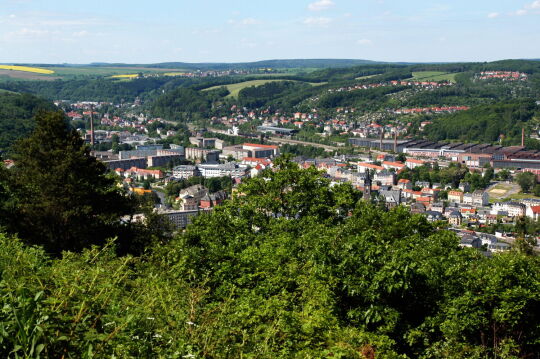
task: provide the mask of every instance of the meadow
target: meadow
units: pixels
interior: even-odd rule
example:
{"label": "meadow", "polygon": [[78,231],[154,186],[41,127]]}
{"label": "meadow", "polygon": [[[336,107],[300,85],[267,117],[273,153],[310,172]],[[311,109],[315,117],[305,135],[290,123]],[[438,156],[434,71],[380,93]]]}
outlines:
{"label": "meadow", "polygon": [[456,82],[455,76],[459,73],[452,73],[437,71],[422,71],[418,72],[413,72],[412,80],[421,81],[443,81]]}

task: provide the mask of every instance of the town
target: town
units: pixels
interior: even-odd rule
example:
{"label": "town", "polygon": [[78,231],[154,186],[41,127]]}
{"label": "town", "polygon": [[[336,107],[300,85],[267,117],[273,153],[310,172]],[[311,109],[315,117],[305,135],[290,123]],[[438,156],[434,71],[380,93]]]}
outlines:
{"label": "town", "polygon": [[[348,183],[363,193],[364,199],[387,207],[406,206],[414,213],[423,214],[430,222],[443,223],[441,228],[450,228],[459,235],[462,246],[478,248],[488,253],[509,250],[516,239],[513,228],[523,217],[535,222],[540,217],[540,199],[532,195],[528,198],[517,183],[517,178],[524,173],[532,174],[534,181],[528,190],[531,194],[540,173],[540,152],[524,149],[524,131],[521,146],[504,147],[499,145],[444,142],[408,139],[412,122],[359,120],[359,115],[354,108],[338,108],[331,118],[320,116],[318,112],[289,114],[264,110],[232,107],[229,116],[209,118],[210,129],[180,128],[160,118],[152,118],[136,111],[140,104],[138,100],[131,104],[117,105],[87,101],[74,103],[56,102],[57,106],[69,109],[66,114],[74,123],[96,119],[98,129],[82,130],[81,135],[96,149],[93,153],[121,178],[127,190],[140,195],[156,193],[156,210],[181,229],[191,223],[193,217],[212,209],[234,194],[236,186],[247,178],[254,177],[273,166],[273,160],[280,155],[280,146],[292,140],[303,127],[319,128],[319,140],[336,133],[346,140],[326,147],[323,156],[311,157],[293,155],[291,159],[303,168],[312,166],[323,172],[333,183]],[[440,107],[391,110],[395,114],[439,113],[469,110],[466,106]],[[392,81],[391,86],[417,86],[428,88],[452,85],[448,83],[416,83]],[[203,185],[208,179],[224,179],[225,185],[211,190]],[[451,179],[439,176],[439,172],[457,167],[460,175]],[[178,144],[166,140],[178,138],[181,132],[190,138]],[[303,146],[324,146],[312,140],[298,141]],[[425,121],[415,124],[419,132],[431,122]],[[418,172],[431,173],[432,177],[418,178]],[[113,109],[116,115],[99,110],[103,108]],[[254,130],[246,134],[240,128]],[[483,185],[478,185],[478,179],[483,180]],[[109,151],[97,149],[110,147]],[[468,182],[472,177],[477,183]]]}

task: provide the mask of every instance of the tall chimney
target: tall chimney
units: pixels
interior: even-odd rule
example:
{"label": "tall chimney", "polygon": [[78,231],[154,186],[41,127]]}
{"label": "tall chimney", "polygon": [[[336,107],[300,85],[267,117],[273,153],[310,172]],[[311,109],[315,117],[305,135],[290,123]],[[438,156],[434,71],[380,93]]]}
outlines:
{"label": "tall chimney", "polygon": [[91,137],[90,138],[91,148],[94,149],[95,139],[94,131],[93,116],[93,110],[94,110],[93,106],[90,106],[90,133]]}
{"label": "tall chimney", "polygon": [[522,135],[521,146],[524,147],[525,147],[525,131],[523,126],[522,131]]}
{"label": "tall chimney", "polygon": [[395,153],[399,152],[397,150],[397,132],[395,132],[394,137],[394,151]]}
{"label": "tall chimney", "polygon": [[384,132],[384,128],[382,128],[380,138],[380,149],[382,152],[383,148],[383,144]]}

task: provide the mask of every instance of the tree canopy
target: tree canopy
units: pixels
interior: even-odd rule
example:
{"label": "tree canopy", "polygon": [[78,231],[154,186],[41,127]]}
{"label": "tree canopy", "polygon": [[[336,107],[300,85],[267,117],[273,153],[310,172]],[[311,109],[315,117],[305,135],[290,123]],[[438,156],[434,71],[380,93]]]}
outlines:
{"label": "tree canopy", "polygon": [[540,265],[538,257],[515,252],[486,256],[476,250],[459,248],[457,236],[450,232],[437,230],[420,215],[413,215],[403,207],[387,210],[359,200],[360,194],[348,185],[333,186],[313,168],[304,170],[287,160],[278,160],[276,170],[268,170],[239,187],[232,199],[208,214],[197,217],[184,233],[168,244],[154,246],[152,252],[142,257],[118,257],[114,250],[115,242],[52,260],[38,248],[24,246],[17,240],[0,234],[1,313],[0,352],[3,356],[84,357],[173,357],[237,358],[242,357],[281,358],[538,358],[540,332]]}
{"label": "tree canopy", "polygon": [[85,145],[78,132],[70,127],[63,112],[41,112],[36,117],[36,127],[30,136],[21,140],[14,145],[12,156],[16,166],[8,170],[2,170],[2,184],[10,200],[3,203],[4,213],[0,221],[10,231],[18,234],[26,243],[43,245],[48,252],[59,253],[63,250],[80,250],[92,244],[103,244],[106,239],[118,234],[121,215],[129,214],[131,209],[128,198],[120,193],[115,180],[106,174],[106,167],[90,154],[90,149]]}

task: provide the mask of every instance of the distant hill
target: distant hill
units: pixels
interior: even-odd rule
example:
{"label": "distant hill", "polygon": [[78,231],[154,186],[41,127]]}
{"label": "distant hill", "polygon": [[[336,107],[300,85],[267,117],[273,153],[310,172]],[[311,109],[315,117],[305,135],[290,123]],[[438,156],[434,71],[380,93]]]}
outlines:
{"label": "distant hill", "polygon": [[174,68],[190,70],[215,70],[238,69],[276,68],[284,69],[291,68],[326,68],[347,67],[374,64],[382,64],[382,62],[360,59],[282,59],[280,60],[267,60],[252,62],[230,63],[211,62],[205,63],[169,62],[150,64],[135,64],[98,62],[87,64],[71,64],[53,65],[63,67],[133,67],[158,68]]}

